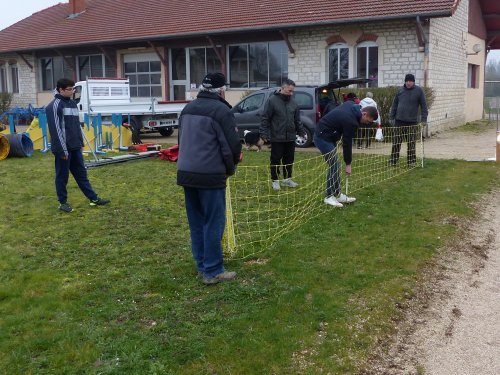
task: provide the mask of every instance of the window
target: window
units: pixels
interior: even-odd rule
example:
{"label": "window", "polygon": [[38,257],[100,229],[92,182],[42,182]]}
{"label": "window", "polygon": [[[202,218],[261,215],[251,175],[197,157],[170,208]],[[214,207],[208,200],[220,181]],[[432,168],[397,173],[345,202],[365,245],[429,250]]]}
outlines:
{"label": "window", "polygon": [[263,94],[256,94],[251,96],[250,96],[240,103],[238,110],[242,113],[256,110],[260,108],[263,103],[263,102],[265,95]]}
{"label": "window", "polygon": [[0,92],[6,92],[15,93],[15,94],[19,93],[19,87],[18,66],[16,60],[11,60],[7,62],[1,59],[0,64]]}
{"label": "window", "polygon": [[7,79],[7,70],[5,65],[1,65],[0,68],[0,92],[8,92]]}
{"label": "window", "polygon": [[128,78],[130,82],[130,93],[131,97],[162,97],[161,70],[161,61],[126,61],[124,64],[124,70],[126,78]]}
{"label": "window", "polygon": [[294,94],[294,99],[299,107],[299,109],[313,109],[313,99],[311,95],[304,92],[297,92],[297,90]]}
{"label": "window", "polygon": [[104,77],[105,66],[104,61],[103,55],[83,55],[77,57],[78,71],[78,80],[85,80],[90,77]]}
{"label": "window", "polygon": [[[69,67],[65,60],[60,56],[54,57],[44,58],[40,59],[41,83],[41,89],[44,91],[49,91],[53,90],[56,86],[57,81],[62,78],[68,78],[72,79],[74,76],[73,70]],[[68,56],[67,59],[71,59]]]}
{"label": "window", "polygon": [[229,46],[229,56],[228,60],[229,66],[230,84],[232,88],[247,87],[257,87],[280,86],[284,79],[288,78],[288,52],[286,42],[273,42],[246,44]]}
{"label": "window", "polygon": [[468,83],[467,87],[470,88],[479,88],[479,65],[472,64],[468,64]]}
{"label": "window", "polygon": [[369,87],[378,87],[378,46],[373,42],[363,42],[358,45],[356,49],[357,76],[373,80],[366,85]]}
{"label": "window", "polygon": [[329,78],[329,82],[334,81],[340,79],[344,79],[349,77],[349,50],[347,45],[343,43],[333,44],[329,49],[328,54]]}
{"label": "window", "polygon": [[14,64],[10,65],[10,72],[11,78],[10,76],[11,82],[11,89],[12,93],[19,93],[19,83],[18,66],[17,64]]}
{"label": "window", "polygon": [[190,48],[189,51],[190,80],[191,85],[198,87],[201,83],[205,75],[209,72],[221,72],[222,69],[220,61],[215,52],[213,48]]}

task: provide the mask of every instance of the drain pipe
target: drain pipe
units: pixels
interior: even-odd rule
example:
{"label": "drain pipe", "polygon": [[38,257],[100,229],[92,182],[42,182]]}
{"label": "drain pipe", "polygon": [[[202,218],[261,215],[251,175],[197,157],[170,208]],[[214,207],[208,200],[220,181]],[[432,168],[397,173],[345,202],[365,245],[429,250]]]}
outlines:
{"label": "drain pipe", "polygon": [[[423,86],[428,88],[428,80],[429,58],[429,44],[423,28],[422,23],[420,16],[416,16],[416,20],[417,36],[419,43],[419,51],[423,50],[424,54],[424,68],[423,66],[424,74],[424,79]],[[426,139],[429,135],[428,124],[424,129]]]}

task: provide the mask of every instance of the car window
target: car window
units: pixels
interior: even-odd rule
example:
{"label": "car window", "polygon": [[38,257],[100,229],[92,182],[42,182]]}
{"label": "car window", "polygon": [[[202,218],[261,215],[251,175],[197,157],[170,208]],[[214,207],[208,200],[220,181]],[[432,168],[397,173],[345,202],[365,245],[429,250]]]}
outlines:
{"label": "car window", "polygon": [[263,102],[265,94],[261,93],[262,94],[256,94],[249,97],[242,101],[239,106],[240,112],[247,112],[256,110],[260,108]]}
{"label": "car window", "polygon": [[300,109],[313,109],[313,98],[310,94],[303,92],[299,92],[295,91],[294,98]]}

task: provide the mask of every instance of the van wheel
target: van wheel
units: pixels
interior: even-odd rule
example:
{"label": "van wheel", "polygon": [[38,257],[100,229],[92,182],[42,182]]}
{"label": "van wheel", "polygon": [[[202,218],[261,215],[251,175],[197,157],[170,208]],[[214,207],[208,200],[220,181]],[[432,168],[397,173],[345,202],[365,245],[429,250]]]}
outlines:
{"label": "van wheel", "polygon": [[174,131],[174,129],[172,128],[159,128],[158,131],[159,132],[161,136],[168,137],[172,135]]}
{"label": "van wheel", "polygon": [[296,146],[297,147],[302,148],[306,148],[311,146],[312,142],[312,134],[310,130],[306,127],[304,127],[305,131],[305,135],[302,137],[298,135],[297,134],[295,142]]}

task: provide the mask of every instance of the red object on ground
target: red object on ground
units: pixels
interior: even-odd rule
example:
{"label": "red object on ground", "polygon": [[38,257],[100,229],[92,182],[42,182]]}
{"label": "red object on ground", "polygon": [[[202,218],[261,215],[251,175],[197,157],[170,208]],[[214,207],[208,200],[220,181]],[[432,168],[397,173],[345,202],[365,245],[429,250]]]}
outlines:
{"label": "red object on ground", "polygon": [[175,145],[167,149],[163,149],[159,151],[158,155],[161,160],[166,160],[176,162],[178,158],[179,150],[179,145]]}

